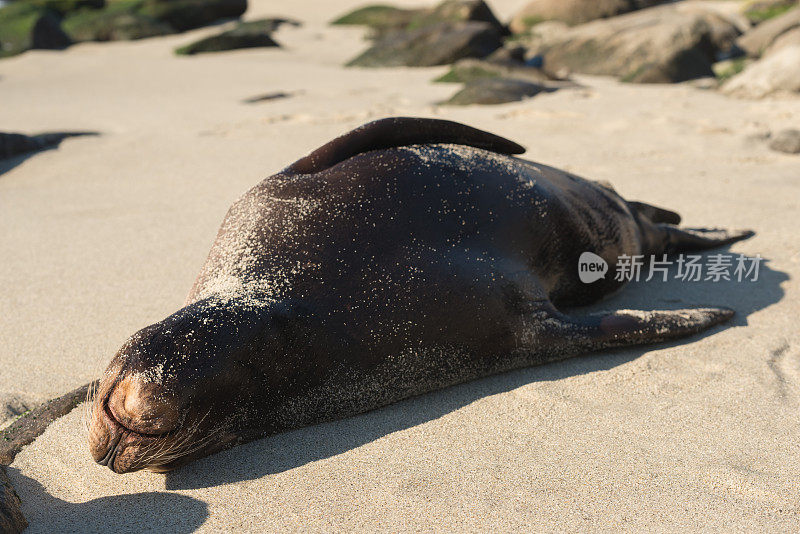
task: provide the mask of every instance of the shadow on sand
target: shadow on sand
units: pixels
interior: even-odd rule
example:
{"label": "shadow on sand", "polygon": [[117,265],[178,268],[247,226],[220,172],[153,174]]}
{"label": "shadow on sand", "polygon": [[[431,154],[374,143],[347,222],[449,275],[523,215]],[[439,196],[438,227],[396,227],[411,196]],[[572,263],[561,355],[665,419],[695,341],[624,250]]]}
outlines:
{"label": "shadow on sand", "polygon": [[[166,474],[166,487],[173,490],[202,488],[260,478],[343,453],[392,433],[434,420],[484,397],[506,392],[537,381],[550,381],[609,369],[633,360],[651,349],[646,346],[631,349],[606,351],[546,365],[518,370],[451,387],[346,419],[318,425],[276,435],[231,449]],[[695,337],[656,346],[675,346],[692,342],[727,328],[746,325],[748,315],[780,301],[784,294],[780,284],[789,279],[788,274],[770,269],[765,259],[761,264],[757,281],[682,282],[674,279],[676,269],[670,271],[670,280],[633,283],[620,293],[598,305],[582,309],[581,313],[607,309],[662,309],[703,306],[726,306],[738,312],[730,326],[718,327]],[[704,262],[712,254],[727,253],[723,248],[704,254]]]}
{"label": "shadow on sand", "polygon": [[[8,137],[12,136],[15,137],[15,142],[4,148],[0,148],[0,176],[20,165],[29,158],[47,150],[57,149],[61,142],[68,137],[91,136],[96,136],[101,135],[97,132],[88,132],[60,132],[46,133],[33,136],[24,136],[17,134],[0,134]],[[4,150],[12,151],[9,155]]]}
{"label": "shadow on sand", "polygon": [[[23,505],[33,506],[42,511],[41,515],[25,514],[31,525],[27,531],[34,530],[38,532],[149,532],[153,531],[183,533],[193,532],[206,521],[209,515],[206,504],[194,498],[169,492],[147,492],[98,498],[84,503],[72,503],[53,497],[35,480],[21,474],[12,466],[7,470],[23,500]],[[159,518],[159,523],[154,526],[152,518]],[[30,497],[30,493],[36,493],[35,498]]]}

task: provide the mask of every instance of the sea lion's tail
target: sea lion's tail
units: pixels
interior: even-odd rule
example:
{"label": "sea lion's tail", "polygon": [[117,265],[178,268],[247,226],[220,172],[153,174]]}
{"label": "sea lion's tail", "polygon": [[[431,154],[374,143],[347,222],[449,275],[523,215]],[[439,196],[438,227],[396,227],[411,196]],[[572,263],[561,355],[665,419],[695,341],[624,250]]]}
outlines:
{"label": "sea lion's tail", "polygon": [[411,145],[444,143],[466,145],[503,154],[522,154],[526,148],[509,140],[493,134],[455,122],[437,119],[394,117],[377,120],[361,126],[329,142],[288,167],[285,172],[292,174],[309,174],[319,172],[331,167],[356,155],[370,151]]}

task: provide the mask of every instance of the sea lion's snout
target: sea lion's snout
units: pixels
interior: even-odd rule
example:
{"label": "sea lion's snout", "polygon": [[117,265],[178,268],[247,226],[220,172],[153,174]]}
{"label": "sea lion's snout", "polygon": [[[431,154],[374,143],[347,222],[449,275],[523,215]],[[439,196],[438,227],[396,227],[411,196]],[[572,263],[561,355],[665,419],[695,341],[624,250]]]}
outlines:
{"label": "sea lion's snout", "polygon": [[157,383],[148,381],[140,375],[125,376],[114,388],[107,401],[107,407],[112,417],[123,427],[140,434],[155,435],[161,435],[174,430],[179,424],[180,413],[176,397],[169,393],[165,387]]}
{"label": "sea lion's snout", "polygon": [[181,412],[176,398],[162,385],[149,381],[139,373],[116,380],[110,378],[106,384],[101,386],[100,394],[94,399],[89,422],[89,447],[94,460],[118,473],[122,473],[150,467],[160,459],[152,452],[168,450],[172,434],[180,432]]}
{"label": "sea lion's snout", "polygon": [[194,458],[208,454],[228,445],[236,436],[230,424],[240,401],[220,402],[220,399],[235,399],[248,393],[246,367],[239,363],[248,356],[249,339],[262,330],[255,329],[251,333],[240,327],[234,339],[226,333],[237,312],[205,305],[189,306],[158,323],[149,326],[132,335],[115,355],[98,386],[88,419],[89,447],[94,460],[118,473],[147,469],[154,471],[169,471]]}

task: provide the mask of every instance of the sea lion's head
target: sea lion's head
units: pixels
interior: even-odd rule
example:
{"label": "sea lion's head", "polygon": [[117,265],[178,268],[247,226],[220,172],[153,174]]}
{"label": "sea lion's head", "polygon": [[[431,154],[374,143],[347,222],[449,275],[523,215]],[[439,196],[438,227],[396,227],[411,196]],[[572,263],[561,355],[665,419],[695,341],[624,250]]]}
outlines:
{"label": "sea lion's head", "polygon": [[188,306],[163,320],[136,332],[117,352],[97,386],[88,417],[90,451],[94,460],[118,473],[140,470],[168,471],[189,461],[232,446],[251,423],[255,406],[264,406],[263,395],[271,389],[265,370],[273,359],[266,354],[275,325],[275,315],[257,306],[243,306],[236,302],[220,302],[209,299]]}

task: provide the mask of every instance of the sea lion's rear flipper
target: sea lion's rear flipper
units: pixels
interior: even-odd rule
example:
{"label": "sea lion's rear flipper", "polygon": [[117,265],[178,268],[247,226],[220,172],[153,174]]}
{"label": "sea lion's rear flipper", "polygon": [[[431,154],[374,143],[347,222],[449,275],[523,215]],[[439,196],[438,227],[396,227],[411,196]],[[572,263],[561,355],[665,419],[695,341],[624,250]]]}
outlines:
{"label": "sea lion's rear flipper", "polygon": [[319,172],[356,155],[370,151],[411,145],[444,143],[465,145],[488,150],[503,154],[519,154],[525,151],[524,147],[499,136],[455,122],[437,119],[397,117],[373,121],[331,141],[288,167],[285,171],[292,174],[307,174]]}
{"label": "sea lion's rear flipper", "polygon": [[573,318],[553,310],[547,313],[548,317],[544,320],[540,317],[531,320],[531,327],[523,339],[528,338],[535,347],[535,352],[543,359],[539,363],[558,360],[588,352],[610,348],[641,345],[661,342],[690,336],[727,321],[734,315],[734,311],[726,308],[694,308],[689,309],[646,311],[632,310],[621,310],[605,314],[597,314],[579,318]]}
{"label": "sea lion's rear flipper", "polygon": [[736,230],[732,231],[720,229],[680,228],[665,224],[658,224],[658,228],[663,234],[665,241],[664,253],[673,253],[704,250],[730,244],[753,236],[755,232],[748,230]]}
{"label": "sea lion's rear flipper", "polygon": [[678,213],[645,203],[634,201],[628,201],[628,205],[634,209],[640,214],[646,217],[653,223],[666,223],[676,225],[681,222],[681,217]]}

